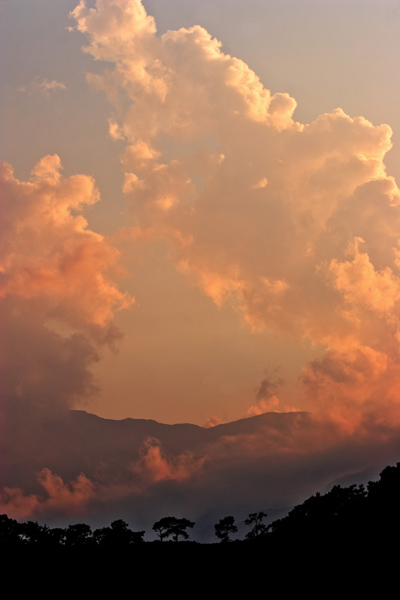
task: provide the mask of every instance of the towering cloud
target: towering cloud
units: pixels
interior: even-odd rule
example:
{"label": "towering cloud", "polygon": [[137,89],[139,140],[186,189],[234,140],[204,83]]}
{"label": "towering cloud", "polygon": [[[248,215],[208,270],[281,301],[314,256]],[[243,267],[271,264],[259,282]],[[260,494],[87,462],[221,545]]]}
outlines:
{"label": "towering cloud", "polygon": [[58,156],[46,156],[36,165],[28,182],[18,181],[10,165],[2,163],[0,174],[1,184],[2,212],[5,221],[4,234],[1,240],[1,281],[0,296],[2,317],[3,365],[2,391],[8,408],[19,402],[50,408],[70,406],[75,399],[93,392],[94,387],[89,367],[97,359],[100,346],[106,343],[111,344],[121,336],[113,322],[113,312],[131,303],[131,299],[117,289],[113,279],[117,272],[118,252],[100,235],[88,229],[86,221],[79,213],[84,206],[99,201],[99,195],[92,179],[81,174],[64,179],[61,175],[61,164]]}
{"label": "towering cloud", "polygon": [[397,407],[399,334],[399,191],[393,178],[387,176],[383,159],[390,146],[391,129],[386,125],[374,126],[363,117],[350,117],[339,108],[307,125],[292,120],[297,102],[286,93],[270,94],[247,64],[222,52],[220,43],[200,26],[157,34],[154,18],[148,16],[139,0],[99,0],[92,9],[82,0],[72,14],[79,30],[90,40],[84,51],[112,66],[101,75],[89,75],[90,83],[105,92],[115,108],[110,120],[110,135],[127,143],[122,159],[125,170],[125,192],[131,204],[134,221],[148,234],[167,240],[173,248],[176,265],[218,304],[229,301],[239,307],[247,323],[255,330],[268,328],[310,341],[321,348],[321,358],[306,367],[302,380],[308,405],[339,414],[348,403],[370,414],[378,402]]}

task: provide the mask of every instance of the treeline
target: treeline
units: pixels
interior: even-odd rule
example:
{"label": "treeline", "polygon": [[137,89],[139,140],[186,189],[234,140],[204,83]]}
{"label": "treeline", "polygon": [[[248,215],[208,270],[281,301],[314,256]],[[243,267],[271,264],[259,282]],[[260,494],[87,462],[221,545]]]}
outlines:
{"label": "treeline", "polygon": [[[354,485],[347,487],[335,486],[326,494],[317,493],[292,509],[287,516],[267,525],[265,521],[267,514],[262,511],[250,514],[244,524],[250,528],[243,540],[234,540],[235,545],[255,543],[267,546],[307,541],[320,543],[348,539],[356,540],[359,545],[373,541],[385,540],[389,536],[397,536],[400,531],[400,462],[394,467],[388,466],[381,472],[379,481],[368,483],[367,487]],[[89,525],[82,523],[70,525],[66,528],[52,528],[30,521],[20,523],[4,514],[0,518],[0,546],[10,548],[32,547],[39,548],[105,548],[119,550],[135,546],[144,542],[145,531],[131,531],[126,522],[120,519],[112,522],[110,526],[92,530]],[[159,541],[169,541],[178,542],[189,539],[188,529],[193,529],[195,523],[185,518],[165,517],[154,523],[152,528]],[[223,544],[231,543],[238,530],[233,516],[226,516],[214,525],[215,536]]]}
{"label": "treeline", "polygon": [[[111,548],[118,549],[130,547],[143,542],[145,531],[134,531],[130,530],[127,523],[120,519],[112,522],[110,526],[92,530],[90,526],[83,523],[73,524],[65,528],[51,528],[33,521],[29,521],[20,523],[4,514],[0,518],[0,546],[19,547],[54,548],[58,547],[77,548]],[[168,540],[176,542],[189,539],[188,528],[193,528],[195,523],[185,518],[165,517],[154,523],[152,528],[161,542]],[[222,519],[215,526],[215,535],[222,542],[230,541],[230,536],[238,531],[233,517],[229,516]],[[245,524],[253,526],[245,538],[252,539],[267,530],[262,521],[268,514],[261,512],[248,515]]]}
{"label": "treeline", "polygon": [[397,535],[400,531],[400,462],[394,467],[389,465],[381,472],[379,480],[375,482],[370,481],[366,488],[362,485],[352,485],[348,487],[334,486],[327,494],[316,493],[301,504],[294,507],[286,517],[271,523],[268,527],[268,538],[272,540],[286,540],[306,539],[321,543],[323,539],[332,541],[350,539],[360,544],[366,543],[370,544],[385,541],[391,536]]}

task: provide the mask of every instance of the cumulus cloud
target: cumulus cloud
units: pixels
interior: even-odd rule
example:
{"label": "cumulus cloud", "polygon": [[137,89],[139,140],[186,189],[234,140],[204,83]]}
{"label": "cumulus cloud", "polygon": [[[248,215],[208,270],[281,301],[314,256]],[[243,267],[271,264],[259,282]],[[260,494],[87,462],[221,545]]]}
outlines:
{"label": "cumulus cloud", "polygon": [[35,405],[67,406],[80,397],[85,397],[95,390],[89,368],[99,357],[99,349],[104,344],[113,344],[121,335],[113,323],[114,312],[128,306],[133,300],[117,289],[114,279],[118,274],[118,251],[107,242],[104,237],[88,229],[86,220],[79,214],[85,206],[97,202],[100,196],[91,177],[80,175],[62,178],[60,158],[56,155],[43,157],[32,171],[30,181],[20,181],[15,177],[11,166],[5,163],[0,165],[0,177],[4,233],[1,240],[0,283],[1,323],[2,339],[8,350],[2,352],[2,367],[5,373],[3,391],[7,401],[25,400]]}
{"label": "cumulus cloud", "polygon": [[[218,304],[232,301],[252,330],[271,329],[311,343],[327,353],[319,361],[308,366],[302,380],[314,408],[322,406],[315,378],[320,382],[325,366],[331,374],[333,361],[338,361],[338,370],[348,360],[350,370],[356,361],[366,382],[370,377],[370,360],[382,365],[373,371],[374,382],[384,388],[388,379],[394,382],[399,349],[399,190],[394,179],[386,175],[384,158],[391,146],[391,128],[386,124],[376,126],[361,116],[351,117],[338,108],[305,125],[293,119],[296,101],[285,93],[272,94],[245,63],[221,51],[221,44],[199,25],[157,35],[154,19],[146,13],[140,0],[98,0],[95,8],[89,8],[83,0],[72,13],[78,30],[86,35],[89,43],[84,51],[112,66],[105,73],[89,76],[90,83],[105,92],[113,106],[110,129],[114,137],[127,143],[121,160],[125,170],[125,191],[138,227],[170,242],[176,265]],[[356,404],[359,410],[369,407],[371,396],[360,378],[355,378],[347,389],[358,398]],[[354,358],[357,352],[370,359],[360,362]],[[262,398],[256,411],[269,406]],[[392,391],[383,396],[396,404]]]}

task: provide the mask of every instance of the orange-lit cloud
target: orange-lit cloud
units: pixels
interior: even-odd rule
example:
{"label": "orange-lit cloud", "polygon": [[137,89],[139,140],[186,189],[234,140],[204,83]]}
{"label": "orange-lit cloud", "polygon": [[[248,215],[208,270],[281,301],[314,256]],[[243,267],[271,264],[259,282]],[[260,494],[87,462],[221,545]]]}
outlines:
{"label": "orange-lit cloud", "polygon": [[0,266],[3,277],[0,297],[28,300],[34,303],[39,300],[49,315],[57,321],[58,314],[65,325],[67,321],[71,327],[86,328],[104,328],[112,321],[114,309],[126,308],[130,302],[129,297],[118,290],[110,277],[118,259],[118,252],[100,235],[89,230],[85,219],[79,215],[73,215],[71,211],[81,211],[84,205],[93,204],[100,199],[92,178],[80,174],[63,180],[60,171],[62,167],[58,156],[47,156],[41,160],[32,172],[32,179],[28,182],[21,182],[16,179],[9,164],[2,165],[1,180],[7,222],[2,243],[3,259]]}
{"label": "orange-lit cloud", "polygon": [[0,510],[6,512],[10,517],[23,519],[34,515],[59,513],[60,514],[81,514],[85,513],[89,501],[93,499],[95,495],[95,490],[93,485],[83,474],[79,475],[77,479],[69,484],[65,483],[62,478],[54,474],[48,469],[44,468],[38,475],[38,480],[44,491],[44,495],[37,495],[35,494],[27,495],[19,488],[5,488],[3,493],[0,497]]}
{"label": "orange-lit cloud", "polygon": [[201,470],[205,461],[205,457],[197,460],[190,451],[184,452],[183,454],[175,456],[169,456],[163,451],[159,440],[149,438],[144,443],[141,448],[139,460],[132,465],[131,470],[134,475],[139,478],[139,488],[145,488],[157,482],[167,480],[182,481],[189,478]]}
{"label": "orange-lit cloud", "polygon": [[305,395],[310,408],[318,406],[344,427],[351,433],[358,429],[370,428],[372,423],[383,430],[398,426],[400,417],[398,392],[400,383],[400,365],[383,352],[379,352],[367,346],[360,346],[345,352],[327,351],[321,358],[312,362],[304,368],[302,378]]}
{"label": "orange-lit cloud", "polygon": [[161,482],[182,482],[197,477],[201,473],[206,462],[206,456],[196,458],[190,449],[180,454],[167,453],[161,446],[161,441],[149,437],[139,448],[133,448],[133,453],[139,452],[139,458],[125,464],[121,460],[117,466],[118,477],[111,477],[105,472],[101,464],[96,465],[90,478],[81,472],[73,481],[65,481],[61,476],[54,473],[48,468],[42,468],[35,478],[41,489],[41,493],[26,493],[21,487],[5,487],[0,494],[0,511],[14,518],[24,518],[43,515],[73,515],[84,514],[92,508],[94,503],[108,503],[121,500],[141,494]]}
{"label": "orange-lit cloud", "polygon": [[7,348],[2,357],[6,374],[3,381],[3,392],[6,398],[25,399],[34,404],[69,405],[79,394],[84,396],[94,390],[88,366],[97,359],[100,346],[105,343],[111,344],[121,336],[113,321],[114,312],[127,307],[132,303],[132,298],[117,289],[114,279],[119,276],[118,265],[119,253],[100,235],[88,229],[86,220],[79,214],[85,206],[99,201],[99,194],[91,177],[80,175],[62,178],[60,158],[56,155],[45,157],[34,167],[30,181],[19,181],[8,164],[1,164],[0,177],[4,231],[1,241],[1,274],[0,297],[2,313],[2,339]]}
{"label": "orange-lit cloud", "polygon": [[[171,244],[176,265],[218,304],[232,301],[252,330],[273,329],[320,347],[326,355],[306,368],[303,382],[310,395],[307,401],[311,408],[335,411],[340,403],[328,391],[321,402],[320,381],[324,368],[336,361],[364,374],[341,383],[345,407],[363,411],[373,400],[366,382],[371,380],[394,407],[398,402],[393,388],[399,355],[399,258],[400,192],[394,180],[386,174],[384,158],[391,146],[391,128],[386,124],[375,126],[362,116],[350,117],[340,107],[305,125],[292,118],[297,102],[286,93],[270,94],[247,64],[221,51],[221,44],[199,25],[157,35],[154,19],[147,15],[140,0],[98,0],[95,8],[88,8],[83,0],[72,13],[78,30],[86,35],[90,43],[84,50],[95,58],[113,64],[113,69],[89,77],[91,84],[105,92],[113,106],[110,129],[112,136],[127,143],[121,160],[125,170],[125,191],[138,226]],[[272,397],[259,399],[250,414],[277,407]],[[311,385],[314,375],[320,383]]]}

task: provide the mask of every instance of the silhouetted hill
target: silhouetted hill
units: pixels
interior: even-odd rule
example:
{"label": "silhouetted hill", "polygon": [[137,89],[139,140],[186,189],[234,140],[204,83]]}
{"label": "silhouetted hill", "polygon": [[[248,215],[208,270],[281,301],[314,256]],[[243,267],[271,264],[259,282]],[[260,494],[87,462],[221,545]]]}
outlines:
{"label": "silhouetted hill", "polygon": [[83,472],[90,478],[99,464],[107,465],[116,472],[120,471],[127,463],[138,459],[147,441],[158,441],[163,451],[170,455],[180,455],[186,451],[198,457],[204,456],[209,450],[209,446],[230,438],[262,435],[267,440],[269,435],[276,444],[277,431],[280,437],[290,435],[294,427],[306,429],[313,425],[309,413],[268,413],[208,428],[204,428],[193,424],[163,424],[152,420],[127,418],[122,420],[105,419],[86,412],[76,410],[54,415],[39,412],[21,413],[14,416],[14,422],[10,428],[15,433],[8,440],[7,447],[8,459],[4,485],[20,485],[19,477],[25,472],[28,477],[43,468],[47,468],[70,480]]}
{"label": "silhouetted hill", "polygon": [[90,515],[90,525],[98,527],[119,517],[125,520],[136,530],[149,530],[156,519],[167,514],[186,517],[196,522],[195,539],[211,541],[215,539],[212,524],[228,514],[236,514],[240,537],[245,534],[244,520],[249,512],[261,510],[268,512],[268,523],[278,518],[317,490],[323,493],[335,483],[346,481],[366,482],[377,477],[384,465],[396,462],[400,454],[400,435],[393,431],[389,438],[364,435],[343,436],[331,422],[318,419],[306,412],[268,413],[208,428],[190,424],[169,425],[143,419],[110,420],[83,411],[45,412],[14,407],[8,413],[2,452],[4,458],[2,474],[3,512],[14,516],[27,517],[51,524],[76,522],[80,515]]}

